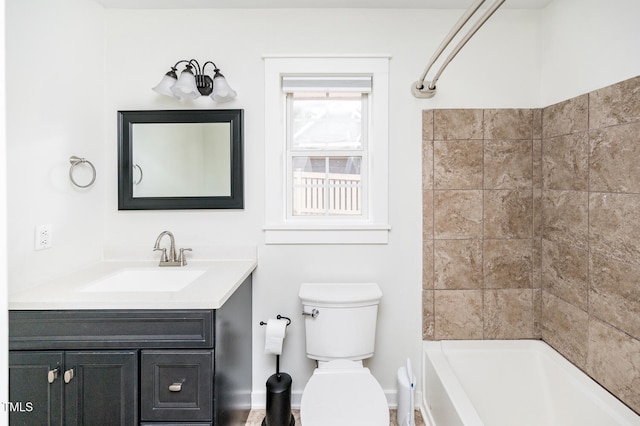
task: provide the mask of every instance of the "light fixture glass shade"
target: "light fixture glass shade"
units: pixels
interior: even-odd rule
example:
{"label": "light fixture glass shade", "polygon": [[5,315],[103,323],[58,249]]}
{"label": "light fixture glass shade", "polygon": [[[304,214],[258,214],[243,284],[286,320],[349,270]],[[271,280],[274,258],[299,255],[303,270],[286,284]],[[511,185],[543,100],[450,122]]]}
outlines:
{"label": "light fixture glass shade", "polygon": [[223,75],[216,70],[213,80],[213,90],[210,96],[213,100],[220,103],[230,101],[236,98],[237,94],[229,85]]}
{"label": "light fixture glass shade", "polygon": [[173,76],[169,75],[173,72],[170,72],[166,74],[158,84],[151,89],[162,95],[169,96],[174,98],[178,98],[171,89],[175,84],[177,82],[177,78],[175,77],[175,73],[173,73]]}
{"label": "light fixture glass shade", "polygon": [[191,71],[191,67],[187,66],[182,72],[179,77],[177,81],[171,89],[174,94],[181,99],[194,99],[199,98],[200,94],[196,86],[195,77]]}

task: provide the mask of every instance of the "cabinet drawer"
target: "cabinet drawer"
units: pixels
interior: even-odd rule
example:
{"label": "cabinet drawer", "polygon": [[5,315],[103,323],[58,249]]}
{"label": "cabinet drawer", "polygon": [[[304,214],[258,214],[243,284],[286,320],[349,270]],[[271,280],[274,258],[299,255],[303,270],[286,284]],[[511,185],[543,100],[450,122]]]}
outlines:
{"label": "cabinet drawer", "polygon": [[175,350],[171,351],[153,350],[142,351],[141,360],[141,420],[146,421],[212,421],[213,403],[213,383],[214,359],[212,350]]}
{"label": "cabinet drawer", "polygon": [[176,348],[212,348],[214,344],[214,331],[215,311],[211,310],[66,310],[62,311],[9,311],[9,350],[40,349],[47,350],[58,349],[101,349]]}

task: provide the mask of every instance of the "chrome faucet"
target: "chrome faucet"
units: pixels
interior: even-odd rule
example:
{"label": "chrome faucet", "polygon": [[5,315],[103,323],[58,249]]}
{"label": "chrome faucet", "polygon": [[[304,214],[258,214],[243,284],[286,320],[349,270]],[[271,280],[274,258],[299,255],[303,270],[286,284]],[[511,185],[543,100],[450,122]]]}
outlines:
{"label": "chrome faucet", "polygon": [[[182,248],[179,250],[180,256],[176,257],[175,239],[173,235],[170,231],[164,231],[159,234],[156,240],[153,250],[156,251],[161,251],[161,258],[158,266],[185,266],[187,263],[184,251],[191,251],[191,248]],[[160,248],[160,243],[162,239],[165,235],[169,236],[170,240],[169,254],[167,256],[167,248]]]}

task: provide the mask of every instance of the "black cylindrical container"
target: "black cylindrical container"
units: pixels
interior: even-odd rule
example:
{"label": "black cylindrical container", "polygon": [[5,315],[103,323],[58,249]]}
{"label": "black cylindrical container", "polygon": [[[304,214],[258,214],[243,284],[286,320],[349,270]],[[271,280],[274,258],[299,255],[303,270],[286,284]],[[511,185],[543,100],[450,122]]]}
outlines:
{"label": "black cylindrical container", "polygon": [[295,421],[291,411],[291,394],[292,380],[291,376],[286,373],[272,374],[266,382],[266,415],[261,426],[295,426]]}

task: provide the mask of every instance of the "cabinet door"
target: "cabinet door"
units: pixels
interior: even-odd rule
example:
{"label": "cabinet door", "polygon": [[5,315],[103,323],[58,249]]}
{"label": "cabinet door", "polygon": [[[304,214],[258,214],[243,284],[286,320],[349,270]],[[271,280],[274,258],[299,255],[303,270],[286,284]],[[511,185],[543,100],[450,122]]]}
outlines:
{"label": "cabinet door", "polygon": [[142,351],[141,360],[141,417],[143,421],[211,421],[213,408],[213,351],[207,350],[181,351],[177,350],[167,351],[150,351]]}
{"label": "cabinet door", "polygon": [[65,388],[65,425],[99,425],[103,426],[120,425],[132,425],[137,424],[137,402],[138,398],[137,385],[138,370],[137,355],[136,351],[117,352],[113,351],[93,352],[65,352],[65,370],[64,374]]}
{"label": "cabinet door", "polygon": [[63,352],[34,352],[10,351],[9,356],[9,395],[10,405],[7,409],[9,413],[10,425],[63,425],[62,392],[63,381],[59,374],[63,360]]}

